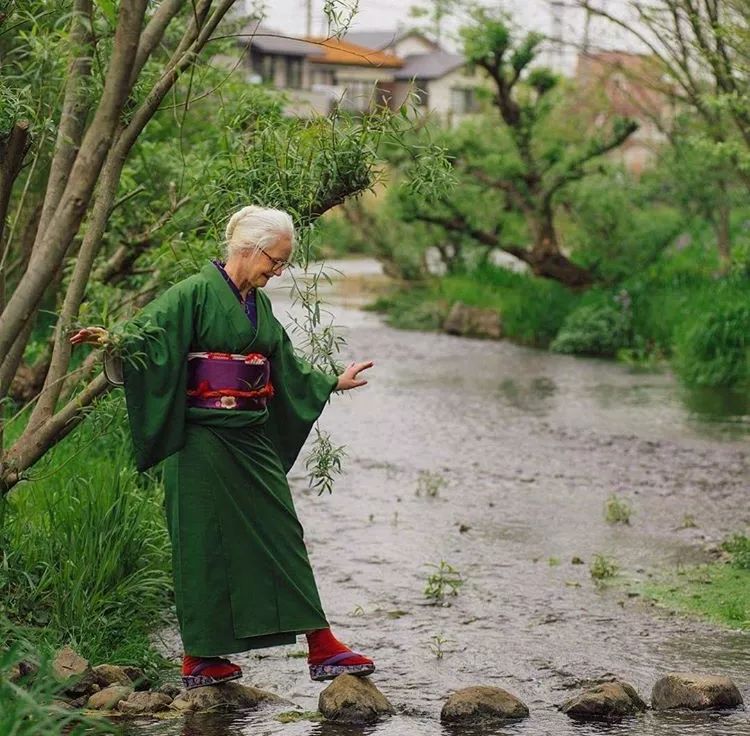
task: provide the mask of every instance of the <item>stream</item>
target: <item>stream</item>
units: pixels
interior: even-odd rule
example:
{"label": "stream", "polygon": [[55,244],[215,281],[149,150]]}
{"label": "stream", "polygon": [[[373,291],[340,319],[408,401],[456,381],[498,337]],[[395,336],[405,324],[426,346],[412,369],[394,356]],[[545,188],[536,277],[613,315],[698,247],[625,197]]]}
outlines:
{"label": "stream", "polygon": [[[331,309],[346,338],[344,360],[375,359],[368,387],[334,397],[320,423],[337,444],[346,444],[345,468],[330,496],[308,490],[303,462],[293,469],[290,480],[323,601],[335,633],[350,646],[375,657],[378,669],[372,679],[398,709],[398,714],[374,726],[352,727],[305,721],[282,725],[272,709],[222,716],[206,715],[126,727],[131,736],[349,735],[513,734],[518,736],[618,734],[673,736],[750,736],[750,712],[686,714],[649,712],[615,725],[574,723],[555,708],[594,679],[613,674],[632,684],[647,702],[656,679],[672,670],[729,675],[750,702],[750,632],[735,631],[651,606],[624,584],[596,586],[587,567],[595,553],[610,556],[633,586],[666,568],[703,561],[727,534],[750,525],[747,497],[748,461],[744,446],[750,426],[746,396],[686,393],[669,373],[642,372],[617,363],[558,355],[514,345],[392,329],[379,316],[358,308],[372,298],[355,285],[378,276],[379,266],[369,259],[330,263],[344,274],[330,292]],[[322,685],[308,680],[302,636],[297,646],[260,650],[232,657],[243,666],[245,683],[273,691],[308,710],[315,710]],[[530,718],[504,728],[452,729],[440,725],[439,711],[447,695],[455,689],[476,684],[502,686],[529,706]],[[443,606],[430,605],[424,594],[427,576],[441,560],[453,566],[466,582]],[[634,514],[629,526],[606,524],[603,503],[613,492],[630,503]],[[179,636],[173,631],[163,633],[165,651],[176,658],[181,654]],[[287,287],[269,289],[277,315],[284,315]],[[441,486],[435,495],[425,492],[425,470]],[[687,514],[697,526],[682,528]]]}

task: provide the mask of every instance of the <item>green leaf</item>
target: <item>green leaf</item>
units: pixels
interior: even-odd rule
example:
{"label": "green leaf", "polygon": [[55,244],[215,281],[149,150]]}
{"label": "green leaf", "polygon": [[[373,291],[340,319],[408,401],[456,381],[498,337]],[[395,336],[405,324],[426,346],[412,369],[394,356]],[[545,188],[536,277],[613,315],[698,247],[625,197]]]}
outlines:
{"label": "green leaf", "polygon": [[116,26],[117,14],[117,9],[114,0],[95,0],[96,4],[109,23],[113,28]]}

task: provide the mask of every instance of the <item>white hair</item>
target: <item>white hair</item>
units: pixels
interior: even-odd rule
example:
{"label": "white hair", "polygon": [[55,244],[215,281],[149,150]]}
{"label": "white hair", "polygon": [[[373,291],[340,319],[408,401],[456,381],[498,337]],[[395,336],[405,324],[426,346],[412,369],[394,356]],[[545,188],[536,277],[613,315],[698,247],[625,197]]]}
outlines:
{"label": "white hair", "polygon": [[293,252],[296,245],[294,225],[291,217],[288,213],[281,210],[252,205],[244,207],[232,215],[227,225],[225,233],[227,258],[237,252],[244,250],[257,250],[273,244],[279,237],[288,236],[292,247]]}

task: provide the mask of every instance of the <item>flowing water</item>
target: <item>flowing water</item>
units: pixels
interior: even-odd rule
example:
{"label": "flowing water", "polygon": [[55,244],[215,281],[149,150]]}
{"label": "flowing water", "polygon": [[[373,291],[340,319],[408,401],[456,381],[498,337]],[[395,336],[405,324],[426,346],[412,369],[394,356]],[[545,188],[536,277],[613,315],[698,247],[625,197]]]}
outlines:
{"label": "flowing water", "polygon": [[[307,491],[304,467],[297,466],[290,478],[324,604],[338,637],[376,658],[379,671],[372,678],[398,709],[398,715],[373,726],[357,728],[305,721],[286,725],[274,720],[274,710],[228,716],[202,716],[129,728],[128,733],[195,736],[375,734],[379,736],[453,734],[438,721],[442,703],[451,690],[475,684],[500,685],[529,705],[531,717],[507,728],[462,730],[460,734],[574,735],[750,735],[750,714],[743,710],[717,714],[644,714],[615,725],[575,724],[555,708],[592,680],[613,674],[631,683],[647,701],[656,678],[671,670],[726,674],[736,681],[746,701],[750,698],[750,635],[651,607],[622,584],[597,588],[587,569],[594,553],[614,557],[625,578],[636,584],[658,570],[703,560],[725,535],[750,523],[746,492],[748,464],[744,443],[750,424],[743,396],[685,395],[670,375],[636,372],[621,364],[556,355],[509,344],[394,330],[376,315],[356,309],[362,300],[339,288],[331,296],[337,323],[347,326],[345,359],[375,359],[369,386],[333,399],[321,422],[338,444],[347,444],[346,468],[329,497]],[[298,646],[257,651],[234,657],[244,668],[245,682],[277,692],[307,710],[315,710],[321,686],[307,680],[302,638]],[[444,560],[457,568],[466,582],[447,606],[430,606],[423,593],[431,565]],[[630,526],[608,526],[603,517],[604,502],[612,492],[628,500],[634,512]],[[435,496],[417,491],[422,471],[440,475],[446,481]],[[376,270],[372,262],[336,263],[346,275],[369,275]],[[179,638],[172,631],[164,644],[171,655],[180,655]],[[284,291],[272,292],[277,313],[284,311]],[[686,514],[694,517],[697,527],[681,528]],[[442,637],[443,658],[436,657],[436,637]]]}

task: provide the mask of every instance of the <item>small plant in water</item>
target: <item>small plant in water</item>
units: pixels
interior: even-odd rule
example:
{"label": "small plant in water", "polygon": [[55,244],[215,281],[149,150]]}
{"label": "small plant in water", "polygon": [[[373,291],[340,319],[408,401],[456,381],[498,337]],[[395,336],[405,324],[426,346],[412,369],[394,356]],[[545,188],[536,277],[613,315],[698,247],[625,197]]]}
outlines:
{"label": "small plant in water", "polygon": [[608,523],[613,524],[624,524],[629,525],[632,511],[630,505],[624,500],[620,498],[615,494],[611,494],[605,503],[605,518]]}
{"label": "small plant in water", "polygon": [[446,638],[441,634],[436,634],[431,637],[429,646],[432,653],[438,659],[442,659],[447,650],[443,646],[453,641],[447,638]]}
{"label": "small plant in water", "polygon": [[694,516],[686,513],[683,517],[679,528],[682,529],[697,528],[697,523]]}
{"label": "small plant in water", "polygon": [[592,578],[597,582],[614,577],[618,569],[613,559],[601,554],[595,554],[590,565],[590,573]]}
{"label": "small plant in water", "polygon": [[442,475],[428,471],[420,471],[417,482],[416,496],[420,496],[424,495],[431,498],[437,497],[441,488],[447,485],[447,481]]}
{"label": "small plant in water", "polygon": [[431,600],[436,604],[442,604],[448,595],[454,596],[458,595],[458,590],[464,582],[459,572],[451,565],[443,560],[438,564],[431,564],[427,565],[435,570],[428,577],[424,593],[427,598]]}

